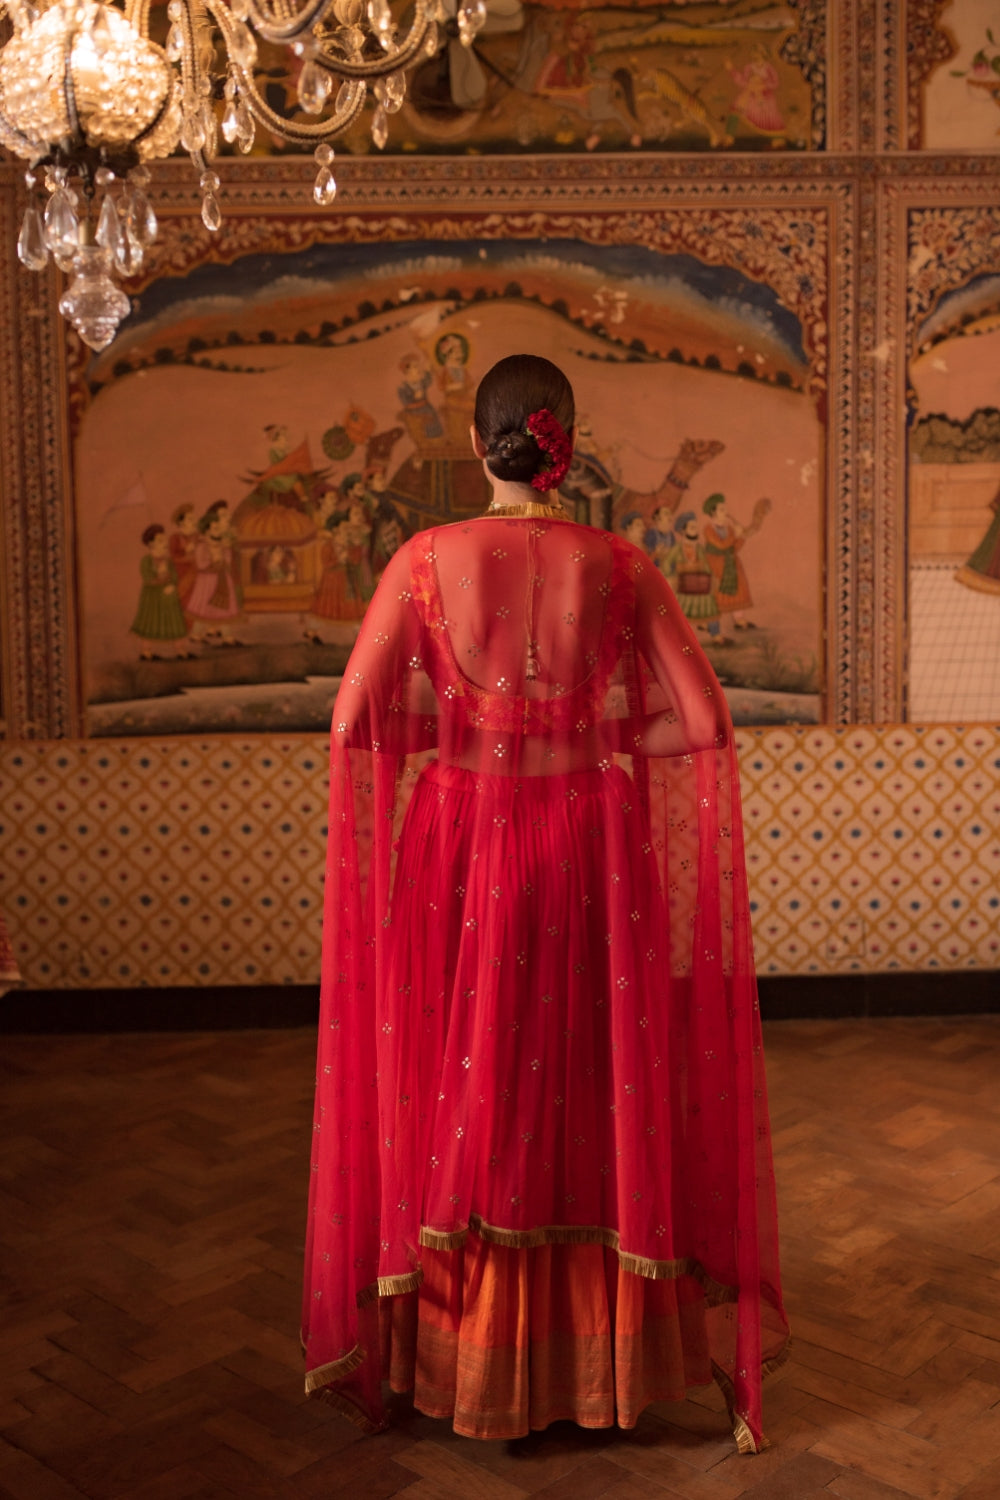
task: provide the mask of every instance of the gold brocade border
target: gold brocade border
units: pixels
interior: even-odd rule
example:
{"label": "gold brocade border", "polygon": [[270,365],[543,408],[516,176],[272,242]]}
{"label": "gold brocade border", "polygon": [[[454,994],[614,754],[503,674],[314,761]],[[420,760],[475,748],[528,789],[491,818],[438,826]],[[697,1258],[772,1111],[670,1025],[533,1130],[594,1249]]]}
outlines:
{"label": "gold brocade border", "polygon": [[477,1215],[470,1215],[468,1228],[452,1232],[438,1232],[422,1226],[419,1233],[419,1244],[436,1250],[451,1251],[463,1245],[470,1230],[486,1242],[508,1248],[527,1249],[548,1245],[597,1244],[616,1251],[621,1268],[632,1274],[654,1280],[672,1280],[689,1275],[701,1285],[710,1305],[737,1301],[737,1289],[718,1282],[707,1273],[699,1261],[692,1257],[669,1260],[658,1260],[634,1255],[621,1249],[619,1232],[603,1226],[539,1226],[527,1231],[509,1230],[488,1224]]}
{"label": "gold brocade border", "polygon": [[[386,1430],[389,1421],[375,1422],[349,1397],[333,1388],[334,1383],[345,1379],[362,1365],[368,1356],[359,1343],[346,1356],[306,1372],[305,1391],[308,1396],[320,1399],[338,1411],[362,1432],[372,1435]],[[712,1375],[725,1400],[738,1452],[744,1455],[756,1455],[771,1446],[765,1437],[757,1443],[747,1422],[735,1409],[735,1387],[730,1377],[718,1363],[712,1361]],[[618,1251],[623,1269],[632,1270],[627,1261],[662,1268],[650,1279],[666,1279],[687,1274],[695,1275],[708,1293],[714,1287],[727,1294],[730,1290],[706,1277],[697,1262],[689,1258],[682,1261],[660,1262],[625,1256]],[[417,1288],[424,1277],[421,1269],[401,1276],[382,1278],[357,1294],[359,1308],[381,1297],[404,1294]],[[561,1231],[555,1226],[550,1233],[592,1235],[598,1238],[553,1238],[535,1243],[610,1243],[604,1236],[614,1235],[615,1231],[595,1229]],[[765,1379],[783,1365],[789,1357],[792,1341],[788,1336],[777,1353],[761,1363],[761,1379]],[[458,1248],[469,1231],[454,1235],[440,1235],[433,1231],[421,1229],[421,1244],[426,1235],[439,1241],[456,1240],[454,1245],[429,1244],[427,1248]],[[484,1227],[480,1219],[476,1232],[485,1240]],[[734,1294],[721,1297],[717,1301],[736,1300]],[[497,1231],[501,1234],[514,1235],[516,1231]]]}

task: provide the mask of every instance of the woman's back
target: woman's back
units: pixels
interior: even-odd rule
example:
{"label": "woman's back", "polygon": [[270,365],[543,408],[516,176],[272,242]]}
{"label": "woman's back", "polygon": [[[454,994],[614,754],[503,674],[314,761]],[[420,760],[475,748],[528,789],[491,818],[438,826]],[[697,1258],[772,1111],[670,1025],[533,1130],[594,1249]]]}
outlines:
{"label": "woman's back", "polygon": [[512,1437],[563,1415],[593,1425],[633,1425],[643,1406],[714,1378],[724,1386],[741,1448],[759,1444],[761,1362],[779,1355],[787,1332],[777,1289],[776,1232],[735,765],[726,701],[668,584],[645,554],[618,537],[573,523],[532,492],[557,490],[571,451],[572,391],[548,361],[521,357],[495,367],[478,392],[474,448],[498,482],[486,516],[418,533],[391,558],[368,610],[337,699],[333,725],[322,1008],[304,1324],[309,1386],[369,1421],[381,1420],[380,1378],[415,1387],[415,1404],[475,1437]]}

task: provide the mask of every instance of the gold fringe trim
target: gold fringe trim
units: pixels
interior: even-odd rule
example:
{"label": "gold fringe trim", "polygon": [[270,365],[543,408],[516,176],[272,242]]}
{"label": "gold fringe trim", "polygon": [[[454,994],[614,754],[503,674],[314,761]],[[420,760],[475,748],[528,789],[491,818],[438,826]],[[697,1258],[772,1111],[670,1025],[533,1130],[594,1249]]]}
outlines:
{"label": "gold fringe trim", "polygon": [[792,1341],[790,1337],[786,1337],[784,1345],[778,1353],[762,1363],[761,1374],[763,1379],[784,1365],[790,1356]]}
{"label": "gold fringe trim", "polygon": [[[751,1455],[759,1453],[770,1447],[768,1440],[762,1436],[760,1443],[756,1443],[749,1427],[744,1418],[735,1412],[735,1387],[729,1375],[713,1360],[712,1367],[713,1376],[724,1397],[739,1453]],[[762,1380],[782,1366],[790,1355],[791,1337],[786,1337],[784,1344],[777,1354],[761,1362],[761,1376]]]}
{"label": "gold fringe trim", "polygon": [[312,1393],[319,1399],[336,1410],[365,1435],[374,1435],[387,1430],[389,1423],[387,1418],[377,1423],[363,1413],[360,1408],[340,1393],[327,1386]]}
{"label": "gold fringe trim", "polygon": [[377,1296],[382,1297],[389,1297],[405,1294],[415,1290],[420,1286],[423,1280],[423,1271],[421,1267],[412,1272],[391,1277],[379,1277],[377,1284]]}
{"label": "gold fringe trim", "polygon": [[359,1311],[380,1298],[405,1294],[418,1289],[423,1280],[423,1268],[418,1268],[413,1272],[391,1277],[381,1277],[360,1290],[356,1295],[356,1305]]}
{"label": "gold fringe trim", "polygon": [[[755,1454],[762,1450],[757,1445],[749,1427],[742,1417],[736,1415],[733,1420],[733,1428],[738,1450],[741,1454]],[[768,1446],[763,1441],[760,1447]]]}
{"label": "gold fringe trim", "polygon": [[363,1364],[366,1357],[365,1351],[357,1343],[348,1354],[339,1359],[317,1367],[305,1374],[305,1390],[307,1395],[311,1395],[330,1382],[346,1378]]}
{"label": "gold fringe trim", "polygon": [[616,1251],[622,1269],[635,1275],[654,1280],[674,1280],[687,1275],[697,1280],[705,1292],[709,1305],[737,1301],[737,1289],[718,1282],[707,1273],[699,1261],[691,1257],[672,1260],[659,1260],[638,1256],[621,1249],[619,1232],[604,1226],[541,1226],[525,1231],[510,1230],[488,1224],[477,1215],[470,1215],[468,1228],[450,1232],[440,1232],[421,1226],[418,1242],[425,1247],[441,1251],[452,1251],[464,1245],[470,1229],[485,1242],[513,1249],[529,1249],[547,1245],[597,1244]]}

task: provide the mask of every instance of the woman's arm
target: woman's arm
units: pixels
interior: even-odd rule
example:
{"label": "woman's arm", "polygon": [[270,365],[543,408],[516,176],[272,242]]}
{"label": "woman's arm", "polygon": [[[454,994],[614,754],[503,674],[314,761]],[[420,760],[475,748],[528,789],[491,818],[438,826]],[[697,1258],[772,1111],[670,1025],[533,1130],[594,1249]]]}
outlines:
{"label": "woman's arm", "polygon": [[411,591],[411,544],[404,544],[388,562],[364,617],[358,637],[345,669],[332,717],[333,743],[343,748],[357,748],[401,754],[433,745],[436,741],[436,720],[433,714],[414,713],[417,696],[411,685],[413,673],[422,670],[420,618]]}
{"label": "woman's arm", "polygon": [[608,723],[614,733],[616,750],[650,756],[676,756],[726,745],[732,733],[731,719],[722,689],[668,583],[646,556],[634,548],[636,646],[654,678],[649,713]]}

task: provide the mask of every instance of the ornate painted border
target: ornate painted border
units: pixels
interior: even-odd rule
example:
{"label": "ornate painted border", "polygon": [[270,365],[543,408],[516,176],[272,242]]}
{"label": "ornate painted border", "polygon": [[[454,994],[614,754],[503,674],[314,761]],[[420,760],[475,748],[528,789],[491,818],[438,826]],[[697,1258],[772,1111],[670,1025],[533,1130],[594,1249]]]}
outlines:
{"label": "ornate painted border", "polygon": [[882,132],[875,146],[888,151],[923,149],[923,87],[932,71],[955,54],[955,45],[946,25],[949,0],[879,0],[880,64],[881,87],[878,91]]}
{"label": "ornate painted border", "polygon": [[853,0],[845,0],[835,8],[825,0],[790,0],[791,7],[799,16],[799,30],[782,45],[781,54],[784,60],[797,66],[812,90],[811,127],[811,145],[813,149],[849,149],[842,131],[852,112],[845,107],[844,86],[850,76],[853,47],[839,47],[831,33],[834,24],[838,25],[842,37],[853,32]]}
{"label": "ornate painted border", "polygon": [[23,203],[16,170],[5,167],[0,168],[0,483],[3,554],[4,651],[3,678],[7,735],[22,738],[56,738],[78,733],[80,713],[73,581],[73,528],[65,401],[65,337],[56,308],[55,275],[42,278],[23,272],[16,259],[15,246]]}
{"label": "ornate painted border", "polygon": [[888,498],[875,522],[885,597],[893,597],[897,626],[891,633],[898,644],[894,657],[884,656],[878,718],[902,720],[905,702],[906,616],[907,371],[921,323],[945,293],[961,287],[978,274],[1000,271],[1000,162],[978,157],[935,164],[913,162],[880,184],[877,208],[877,237],[881,255],[891,274],[884,278],[871,337],[869,365],[878,372],[875,411],[875,454],[872,473],[876,494]]}
{"label": "ornate painted border", "polygon": [[[597,243],[642,243],[663,251],[685,250],[769,283],[802,318],[811,366],[810,390],[827,422],[827,718],[841,724],[856,717],[858,670],[851,570],[854,521],[851,458],[856,446],[854,406],[854,183],[850,166],[801,156],[794,161],[727,159],[725,173],[697,158],[622,158],[570,162],[563,158],[346,161],[337,168],[342,193],[334,212],[319,213],[310,203],[311,163],[285,159],[234,164],[226,173],[226,216],[221,236],[211,237],[201,224],[190,174],[180,162],[166,164],[153,187],[163,229],[143,276],[179,274],[210,255],[226,261],[263,248],[405,237],[415,232],[430,238],[577,235]],[[14,738],[57,737],[82,733],[70,579],[73,548],[70,516],[62,516],[71,463],[64,428],[87,394],[79,346],[54,311],[52,289],[8,263],[4,288],[10,306],[19,295],[21,341],[2,345],[0,377],[19,417],[5,429],[4,486],[15,502],[7,526],[32,528],[30,544],[10,547],[9,596],[22,602],[23,620],[15,610],[18,669],[10,699],[9,732]]]}

